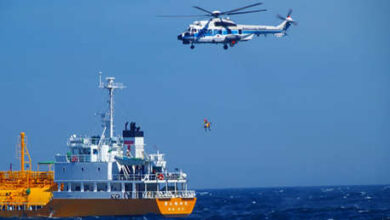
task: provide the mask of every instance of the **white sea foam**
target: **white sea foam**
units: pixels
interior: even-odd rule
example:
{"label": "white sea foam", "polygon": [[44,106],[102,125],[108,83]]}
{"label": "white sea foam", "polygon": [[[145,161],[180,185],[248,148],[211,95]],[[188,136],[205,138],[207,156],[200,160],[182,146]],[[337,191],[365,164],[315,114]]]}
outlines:
{"label": "white sea foam", "polygon": [[330,192],[334,191],[334,188],[324,188],[326,189],[321,189],[322,192]]}

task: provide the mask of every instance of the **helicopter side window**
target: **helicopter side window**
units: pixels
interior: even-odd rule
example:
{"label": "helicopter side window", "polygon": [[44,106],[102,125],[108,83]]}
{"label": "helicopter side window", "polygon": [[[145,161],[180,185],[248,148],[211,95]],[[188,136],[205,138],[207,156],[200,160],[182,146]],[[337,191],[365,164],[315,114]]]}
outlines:
{"label": "helicopter side window", "polygon": [[222,36],[222,30],[218,30],[218,34],[221,34]]}
{"label": "helicopter side window", "polygon": [[215,22],[214,25],[218,27],[218,26],[222,27],[227,26],[225,27],[238,26],[236,24],[228,22]]}
{"label": "helicopter side window", "polygon": [[242,30],[240,28],[238,32],[240,33],[238,34],[242,34]]}

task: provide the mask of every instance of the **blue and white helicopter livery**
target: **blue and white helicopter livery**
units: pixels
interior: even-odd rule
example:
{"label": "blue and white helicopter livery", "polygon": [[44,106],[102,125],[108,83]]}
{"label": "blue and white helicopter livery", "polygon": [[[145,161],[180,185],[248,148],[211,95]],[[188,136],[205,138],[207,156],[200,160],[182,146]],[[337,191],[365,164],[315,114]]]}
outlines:
{"label": "blue and white helicopter livery", "polygon": [[194,44],[208,43],[213,44],[223,44],[224,50],[228,49],[228,44],[232,47],[241,41],[249,41],[255,36],[266,35],[271,34],[277,37],[281,37],[285,36],[287,31],[291,24],[298,24],[291,17],[292,10],[290,9],[286,17],[278,15],[276,16],[283,21],[278,26],[254,25],[249,25],[237,24],[228,18],[229,17],[223,18],[220,16],[227,16],[252,13],[266,11],[266,9],[243,11],[242,10],[263,4],[261,3],[257,3],[227,11],[222,12],[220,11],[209,11],[197,6],[193,7],[206,13],[208,13],[203,15],[177,16],[162,16],[165,17],[212,17],[208,20],[196,21],[189,25],[188,29],[176,37],[184,44],[189,44],[191,49],[195,48]]}

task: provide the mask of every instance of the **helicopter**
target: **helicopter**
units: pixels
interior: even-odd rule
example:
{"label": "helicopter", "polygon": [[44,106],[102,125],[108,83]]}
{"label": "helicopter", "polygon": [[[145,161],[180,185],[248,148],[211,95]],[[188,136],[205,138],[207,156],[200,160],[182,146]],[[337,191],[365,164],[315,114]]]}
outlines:
{"label": "helicopter", "polygon": [[297,22],[293,20],[291,16],[292,12],[292,9],[289,10],[286,17],[279,15],[276,16],[283,21],[280,24],[275,26],[259,25],[251,25],[237,24],[228,17],[222,18],[222,16],[227,16],[261,12],[266,11],[266,9],[262,9],[242,11],[243,10],[263,4],[261,2],[234,9],[227,11],[210,11],[197,6],[192,7],[207,13],[202,15],[174,16],[160,16],[163,17],[210,17],[209,20],[194,21],[193,24],[190,24],[187,30],[176,37],[184,44],[189,44],[191,49],[195,48],[195,44],[223,44],[223,48],[227,50],[229,44],[231,48],[241,41],[249,41],[255,36],[266,35],[271,34],[277,37],[281,37],[285,36],[288,29],[292,24],[297,25]]}

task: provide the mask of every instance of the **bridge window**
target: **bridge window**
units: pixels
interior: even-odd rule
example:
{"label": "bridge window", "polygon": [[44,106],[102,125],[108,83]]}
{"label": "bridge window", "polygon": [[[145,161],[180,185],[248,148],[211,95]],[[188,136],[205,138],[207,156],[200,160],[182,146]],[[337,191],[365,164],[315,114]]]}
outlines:
{"label": "bridge window", "polygon": [[98,150],[97,149],[93,149],[93,154],[96,155],[98,154]]}
{"label": "bridge window", "polygon": [[241,33],[242,35],[242,30],[241,29],[238,31],[240,35]]}

